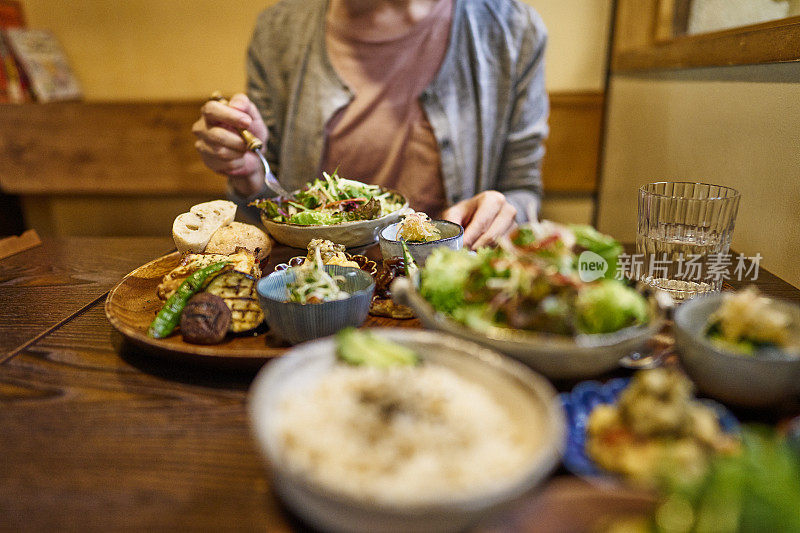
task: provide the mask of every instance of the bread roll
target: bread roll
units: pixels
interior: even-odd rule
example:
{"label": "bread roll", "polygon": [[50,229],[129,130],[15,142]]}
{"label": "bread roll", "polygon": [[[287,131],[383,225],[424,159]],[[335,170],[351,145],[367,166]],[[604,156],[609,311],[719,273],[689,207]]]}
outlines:
{"label": "bread roll", "polygon": [[182,253],[199,253],[204,251],[211,237],[218,229],[231,223],[236,215],[236,203],[224,200],[216,200],[195,205],[189,211],[178,216],[173,223],[173,239],[178,250]]}
{"label": "bread roll", "polygon": [[257,254],[257,261],[261,261],[268,256],[271,250],[271,241],[265,232],[255,226],[238,222],[234,222],[220,228],[213,234],[205,249],[205,253],[228,254],[233,254],[239,246]]}

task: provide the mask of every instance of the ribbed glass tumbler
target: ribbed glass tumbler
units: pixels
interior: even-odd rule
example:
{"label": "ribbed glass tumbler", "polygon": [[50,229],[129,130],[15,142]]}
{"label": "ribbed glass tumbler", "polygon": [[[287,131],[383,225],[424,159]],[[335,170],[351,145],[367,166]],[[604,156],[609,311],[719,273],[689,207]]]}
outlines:
{"label": "ribbed glass tumbler", "polygon": [[679,182],[657,182],[644,185],[639,189],[636,255],[632,257],[629,267],[632,277],[669,294],[678,302],[702,293],[720,290],[724,280],[729,277],[732,260],[729,254],[731,240],[741,194],[733,188],[703,183]]}

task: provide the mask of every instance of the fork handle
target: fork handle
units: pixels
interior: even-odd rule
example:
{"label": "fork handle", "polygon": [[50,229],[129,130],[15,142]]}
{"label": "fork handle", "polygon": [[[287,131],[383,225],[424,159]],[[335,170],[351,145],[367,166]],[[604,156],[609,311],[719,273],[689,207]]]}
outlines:
{"label": "fork handle", "polygon": [[[237,129],[238,133],[246,143],[248,151],[260,151],[263,147],[263,142],[259,139],[247,129]],[[217,101],[225,105],[229,105],[229,101],[218,91],[214,91],[209,99],[211,101]]]}

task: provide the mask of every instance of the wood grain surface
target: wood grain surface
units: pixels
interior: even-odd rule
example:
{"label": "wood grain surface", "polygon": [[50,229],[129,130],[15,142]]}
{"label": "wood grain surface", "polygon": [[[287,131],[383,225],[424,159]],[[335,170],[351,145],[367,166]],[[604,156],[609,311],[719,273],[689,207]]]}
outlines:
{"label": "wood grain surface", "polygon": [[49,104],[1,105],[3,120],[0,124],[0,152],[5,160],[4,169],[0,177],[0,189],[12,194],[170,194],[210,193],[224,195],[225,182],[203,165],[195,150],[191,127],[200,114],[201,101],[185,102],[107,103],[64,102]]}
{"label": "wood grain surface", "polygon": [[[288,531],[305,529],[273,496],[267,474],[253,445],[246,418],[246,394],[254,372],[190,364],[152,356],[129,344],[107,321],[101,300],[96,302],[0,365],[0,530],[19,531]],[[65,249],[67,243],[53,243],[35,265],[21,264],[12,268],[0,261],[3,283],[13,280],[16,297],[25,299],[27,312],[42,313],[53,305],[52,294],[38,289],[51,287],[67,289],[86,279],[92,290],[64,295],[58,304],[68,309],[85,307],[84,299],[108,288],[136,266],[162,254],[164,241],[101,239],[94,243],[95,256],[84,260]],[[566,487],[558,478],[545,487],[541,500],[529,500],[508,514],[495,517],[485,527],[493,531],[538,531],[545,522],[555,532],[564,515],[563,507],[584,498],[593,510],[647,508],[638,498],[615,502],[572,479]],[[800,291],[762,270],[757,285],[768,294],[800,302]],[[2,323],[12,317],[12,301],[2,284],[0,292]],[[298,251],[277,248],[273,261],[281,262]],[[30,324],[38,318],[30,316],[19,325]]]}
{"label": "wood grain surface", "polygon": [[[0,515],[5,519],[0,529],[18,531],[302,531],[307,529],[271,492],[268,475],[255,448],[247,425],[246,394],[253,373],[219,371],[177,364],[127,349],[115,351],[118,335],[107,322],[99,304],[6,363],[0,376],[0,423],[4,429],[0,436],[3,460],[0,464]],[[575,479],[561,477],[546,486],[540,495],[478,526],[479,531],[563,531],[564,520],[588,532],[595,518],[645,512],[652,506],[650,497],[629,493],[609,493]]]}
{"label": "wood grain surface", "polygon": [[42,245],[0,260],[0,347],[0,361],[19,347],[69,317],[105,294],[113,286],[128,272],[139,265],[170,250],[173,242],[168,238],[71,238],[58,240],[45,240]]}
{"label": "wood grain surface", "polygon": [[796,16],[712,32],[692,35],[681,35],[686,23],[686,2],[669,2],[665,0],[619,0],[616,8],[615,35],[611,67],[613,72],[628,72],[658,69],[671,69],[756,64],[800,61],[800,51],[796,44],[800,36],[800,16]]}
{"label": "wood grain surface", "polygon": [[99,304],[6,363],[0,373],[0,423],[4,429],[0,434],[0,516],[4,516],[1,529],[20,531],[169,531],[286,530],[287,519],[270,493],[264,470],[254,449],[246,421],[245,396],[252,375],[210,371],[147,357],[123,346],[117,353],[118,341]]}

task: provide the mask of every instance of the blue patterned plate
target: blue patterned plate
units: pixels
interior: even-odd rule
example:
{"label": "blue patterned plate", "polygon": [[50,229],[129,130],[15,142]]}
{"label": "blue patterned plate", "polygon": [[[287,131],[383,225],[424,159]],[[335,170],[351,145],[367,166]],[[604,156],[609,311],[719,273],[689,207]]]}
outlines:
{"label": "blue patterned plate", "polygon": [[[584,381],[576,385],[570,393],[563,393],[559,395],[566,417],[568,431],[566,446],[562,461],[566,469],[572,473],[593,481],[616,482],[618,478],[613,474],[603,470],[592,461],[586,453],[587,423],[592,410],[599,404],[614,404],[620,393],[630,383],[630,378],[616,378],[604,384],[597,381]],[[739,424],[735,416],[722,405],[711,400],[699,399],[703,403],[716,411],[721,427],[725,433],[739,434]]]}

